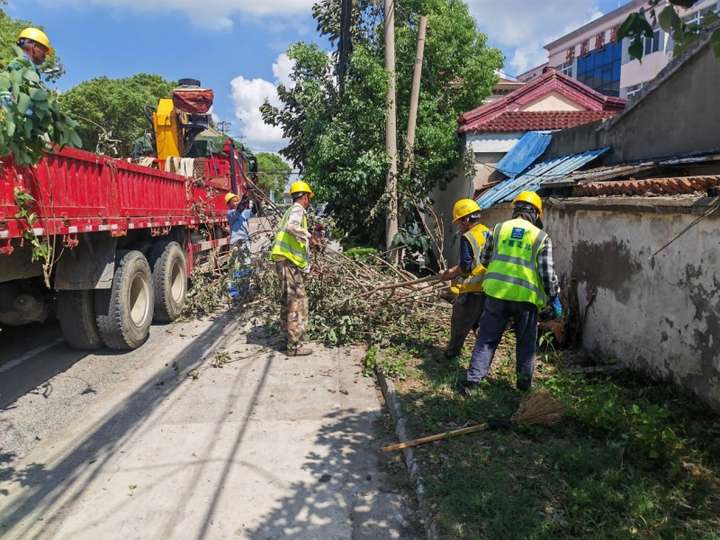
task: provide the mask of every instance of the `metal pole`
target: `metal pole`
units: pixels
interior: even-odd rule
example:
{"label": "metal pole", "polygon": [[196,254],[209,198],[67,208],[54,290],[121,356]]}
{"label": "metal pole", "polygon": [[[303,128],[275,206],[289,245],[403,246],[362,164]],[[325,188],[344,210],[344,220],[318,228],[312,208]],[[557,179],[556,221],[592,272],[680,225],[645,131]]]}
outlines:
{"label": "metal pole", "polygon": [[[396,84],[395,61],[395,34],[394,27],[395,21],[394,0],[385,0],[384,6],[385,24],[385,68],[388,75],[387,104],[386,139],[386,150],[390,162],[387,174],[385,192],[388,199],[388,207],[386,219],[386,249],[389,249],[398,231],[397,169],[397,145],[396,122]],[[393,251],[392,261],[397,263],[397,251]]]}
{"label": "metal pole", "polygon": [[427,16],[421,16],[419,22],[417,49],[411,93],[411,97],[407,131],[406,151],[404,167],[404,172],[408,173],[412,165],[414,154],[414,146],[418,106],[423,63],[425,39],[427,26]]}

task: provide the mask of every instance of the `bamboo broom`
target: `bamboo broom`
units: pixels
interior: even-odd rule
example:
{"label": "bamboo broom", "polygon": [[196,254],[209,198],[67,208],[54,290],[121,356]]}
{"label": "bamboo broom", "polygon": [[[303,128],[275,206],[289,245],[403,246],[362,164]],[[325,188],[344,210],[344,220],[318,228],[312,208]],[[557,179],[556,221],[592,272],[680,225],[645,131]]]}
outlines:
{"label": "bamboo broom", "polygon": [[457,429],[438,434],[389,445],[382,448],[383,452],[390,452],[418,446],[432,442],[452,438],[471,433],[493,429],[506,428],[515,425],[541,425],[550,426],[558,423],[564,415],[565,409],[561,403],[554,398],[546,391],[539,391],[529,395],[522,400],[517,410],[509,420],[497,420]]}

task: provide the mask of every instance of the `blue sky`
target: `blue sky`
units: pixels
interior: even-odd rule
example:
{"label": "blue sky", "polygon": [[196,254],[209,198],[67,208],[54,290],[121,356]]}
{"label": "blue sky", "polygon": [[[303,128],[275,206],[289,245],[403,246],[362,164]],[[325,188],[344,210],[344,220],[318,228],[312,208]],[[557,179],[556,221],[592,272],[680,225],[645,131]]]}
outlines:
{"label": "blue sky", "polygon": [[[312,0],[10,0],[6,9],[12,17],[29,19],[45,27],[68,70],[57,86],[62,90],[95,76],[124,77],[139,72],[157,73],[169,79],[196,77],[216,92],[215,111],[219,117],[232,122],[231,131],[259,150],[276,150],[283,144],[278,130],[262,124],[257,108],[264,98],[276,99],[274,88],[278,81],[285,81],[291,65],[283,54],[289,44],[301,40],[322,43],[317,36],[311,14]],[[503,50],[507,59],[506,71],[513,75],[544,61],[542,44],[625,2],[614,0],[468,0],[480,29],[488,33],[491,43]]]}

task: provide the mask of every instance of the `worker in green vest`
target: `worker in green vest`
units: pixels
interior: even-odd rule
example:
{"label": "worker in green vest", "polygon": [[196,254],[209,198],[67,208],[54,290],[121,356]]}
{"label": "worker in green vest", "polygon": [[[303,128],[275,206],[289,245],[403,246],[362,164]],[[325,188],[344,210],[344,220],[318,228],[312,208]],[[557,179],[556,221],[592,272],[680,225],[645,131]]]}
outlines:
{"label": "worker in green vest", "polygon": [[310,200],[314,195],[309,185],[303,181],[297,181],[290,186],[290,195],[294,203],[285,213],[279,224],[271,250],[271,259],[275,261],[281,289],[281,326],[287,338],[287,356],[306,356],[312,354],[311,350],[302,346],[302,341],[305,333],[308,316],[308,302],[304,282],[310,267],[309,249],[314,240],[308,230],[306,210],[310,205]]}
{"label": "worker in green vest", "polygon": [[460,254],[458,264],[442,273],[439,278],[449,281],[461,277],[462,281],[458,289],[458,295],[453,304],[450,339],[444,355],[449,359],[457,357],[461,351],[468,333],[477,326],[482,313],[485,297],[483,293],[482,282],[485,268],[479,260],[489,231],[487,227],[480,222],[480,213],[481,209],[474,199],[460,199],[455,204],[453,210],[453,221],[460,234]]}
{"label": "worker in green vest", "polygon": [[478,386],[488,373],[496,350],[508,323],[512,321],[516,337],[516,369],[518,390],[530,390],[535,365],[538,313],[550,301],[556,318],[562,318],[562,307],[559,297],[560,290],[553,263],[551,238],[542,229],[543,206],[541,198],[534,192],[524,191],[515,198],[512,219],[496,225],[487,240],[480,258],[480,263],[487,267],[483,282],[483,288],[486,299],[469,368],[459,388],[460,394],[467,395]]}

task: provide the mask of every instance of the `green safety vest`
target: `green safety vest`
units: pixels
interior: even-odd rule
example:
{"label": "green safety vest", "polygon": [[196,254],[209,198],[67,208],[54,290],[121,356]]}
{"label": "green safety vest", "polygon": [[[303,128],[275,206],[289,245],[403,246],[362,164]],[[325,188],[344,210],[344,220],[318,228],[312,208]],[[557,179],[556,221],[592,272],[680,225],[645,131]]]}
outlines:
{"label": "green safety vest", "polygon": [[477,224],[462,236],[469,241],[472,250],[474,259],[472,271],[464,280],[459,288],[459,294],[483,292],[483,276],[486,269],[480,262],[480,258],[486,239],[485,234],[490,230],[482,224]]}
{"label": "green safety vest", "polygon": [[533,303],[541,310],[548,300],[538,269],[538,255],[548,235],[537,227],[525,220],[517,218],[496,225],[493,231],[494,253],[487,270],[483,284],[485,294],[491,297],[504,300]]}
{"label": "green safety vest", "polygon": [[[285,213],[279,225],[271,250],[271,259],[276,261],[285,258],[302,270],[306,268],[308,264],[308,259],[306,243],[298,240],[293,234],[289,233],[286,229],[292,207],[290,207]],[[303,215],[301,227],[307,230],[307,217]]]}

